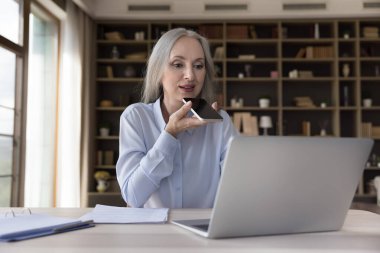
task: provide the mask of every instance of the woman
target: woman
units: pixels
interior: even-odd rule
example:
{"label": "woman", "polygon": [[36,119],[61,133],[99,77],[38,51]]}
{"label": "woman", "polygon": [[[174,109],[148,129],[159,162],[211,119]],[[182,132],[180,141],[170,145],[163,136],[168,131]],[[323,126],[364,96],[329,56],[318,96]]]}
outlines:
{"label": "woman", "polygon": [[[133,104],[126,109],[121,116],[120,123],[120,154],[116,167],[118,180],[124,200],[132,207],[147,207],[156,208],[160,207],[177,208],[212,208],[229,139],[237,133],[227,113],[221,110],[222,122],[208,124],[191,116],[191,101],[183,105],[182,98],[187,97],[201,97],[212,103],[213,96],[213,86],[212,81],[214,73],[212,60],[207,40],[195,32],[180,28],[167,31],[159,40],[155,46],[148,62],[147,69],[143,90],[143,103]],[[215,102],[212,107],[218,108]]]}

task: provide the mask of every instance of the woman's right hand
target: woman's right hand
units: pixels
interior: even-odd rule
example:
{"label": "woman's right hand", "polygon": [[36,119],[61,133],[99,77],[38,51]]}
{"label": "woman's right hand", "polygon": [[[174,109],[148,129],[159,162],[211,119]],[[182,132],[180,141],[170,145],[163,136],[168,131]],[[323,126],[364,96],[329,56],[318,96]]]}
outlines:
{"label": "woman's right hand", "polygon": [[169,120],[165,128],[165,130],[169,133],[174,137],[177,137],[177,134],[183,131],[201,126],[202,126],[208,123],[207,122],[199,120],[198,118],[194,117],[187,117],[187,113],[191,110],[192,103],[193,102],[189,101],[187,103],[182,106],[179,110],[170,115]]}

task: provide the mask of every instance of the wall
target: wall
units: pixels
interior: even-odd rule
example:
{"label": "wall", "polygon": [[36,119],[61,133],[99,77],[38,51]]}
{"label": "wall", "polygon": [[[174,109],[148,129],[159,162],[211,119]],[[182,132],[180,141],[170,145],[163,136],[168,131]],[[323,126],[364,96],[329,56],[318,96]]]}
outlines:
{"label": "wall", "polygon": [[[282,18],[297,18],[324,17],[328,18],[347,17],[380,17],[380,7],[368,9],[362,7],[364,2],[377,3],[380,5],[380,0],[233,0],[163,0],[159,1],[149,0],[114,0],[110,1],[106,0],[80,0],[90,7],[94,18],[99,19],[141,19],[145,20],[174,19],[257,19],[266,18],[264,19]],[[290,4],[320,3],[326,4],[326,9],[322,10],[313,9],[311,10],[283,10],[283,4]],[[247,4],[247,10],[237,10],[205,11],[205,4],[231,4],[232,1],[234,5],[241,4]],[[143,5],[170,5],[170,11],[128,11],[128,4]]]}

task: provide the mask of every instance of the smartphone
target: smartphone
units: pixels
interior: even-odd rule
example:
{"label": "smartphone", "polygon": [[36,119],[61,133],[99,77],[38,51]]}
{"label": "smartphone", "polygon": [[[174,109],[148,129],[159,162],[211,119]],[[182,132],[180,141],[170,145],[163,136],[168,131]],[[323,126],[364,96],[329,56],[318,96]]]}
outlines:
{"label": "smartphone", "polygon": [[185,103],[189,101],[192,101],[192,106],[191,110],[195,116],[199,119],[203,121],[212,122],[219,122],[223,120],[222,116],[209,105],[206,100],[205,100],[201,98],[183,98],[183,102]]}

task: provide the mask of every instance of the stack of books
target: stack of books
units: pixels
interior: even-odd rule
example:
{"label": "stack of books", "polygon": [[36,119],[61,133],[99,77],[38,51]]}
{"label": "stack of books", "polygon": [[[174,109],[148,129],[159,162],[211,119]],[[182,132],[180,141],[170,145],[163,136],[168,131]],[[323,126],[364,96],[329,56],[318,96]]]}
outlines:
{"label": "stack of books", "polygon": [[300,107],[312,108],[316,107],[311,98],[309,97],[296,97],[294,98],[295,104],[298,107]]}
{"label": "stack of books", "polygon": [[372,123],[370,122],[362,122],[361,127],[361,136],[364,137],[372,137]]}
{"label": "stack of books", "polygon": [[312,71],[304,70],[299,70],[298,73],[298,77],[301,78],[311,78],[313,77],[313,73]]}
{"label": "stack of books", "polygon": [[111,32],[107,32],[105,33],[105,37],[107,40],[116,41],[124,40],[125,38],[123,34],[121,32],[117,31],[113,31]]}
{"label": "stack of books", "polygon": [[333,47],[331,46],[307,46],[309,47],[299,49],[296,55],[296,58],[305,58],[309,59],[318,58],[329,58],[333,57]]}
{"label": "stack of books", "polygon": [[372,137],[376,138],[380,138],[380,126],[372,126]]}
{"label": "stack of books", "polygon": [[309,121],[303,121],[302,124],[302,135],[307,136],[311,136],[311,122]]}
{"label": "stack of books", "polygon": [[363,30],[363,34],[364,38],[379,38],[379,28],[377,27],[364,27]]}
{"label": "stack of books", "polygon": [[242,133],[243,135],[252,136],[257,136],[259,135],[258,126],[258,121],[256,116],[252,116],[251,113],[245,112],[237,112],[233,114],[233,121],[234,125],[238,132]]}

